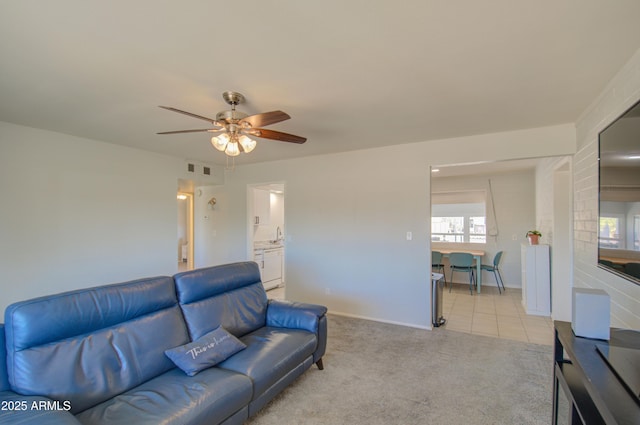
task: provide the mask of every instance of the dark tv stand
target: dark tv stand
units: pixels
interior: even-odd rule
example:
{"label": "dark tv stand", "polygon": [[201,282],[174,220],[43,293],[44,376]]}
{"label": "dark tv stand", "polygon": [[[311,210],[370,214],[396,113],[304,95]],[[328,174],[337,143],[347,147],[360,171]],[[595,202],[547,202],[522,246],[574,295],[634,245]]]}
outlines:
{"label": "dark tv stand", "polygon": [[553,424],[627,424],[640,425],[640,404],[615,374],[596,349],[596,344],[602,344],[621,347],[640,349],[640,332],[612,328],[610,341],[606,341],[577,337],[573,333],[570,322],[555,321],[553,419]]}

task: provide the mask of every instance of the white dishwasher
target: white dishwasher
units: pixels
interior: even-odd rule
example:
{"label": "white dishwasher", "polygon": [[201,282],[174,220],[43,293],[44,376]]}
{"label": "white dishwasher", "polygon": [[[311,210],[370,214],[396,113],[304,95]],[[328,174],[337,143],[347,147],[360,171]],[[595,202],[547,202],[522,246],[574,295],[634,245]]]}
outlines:
{"label": "white dishwasher", "polygon": [[273,249],[265,249],[264,251],[262,265],[262,279],[265,290],[268,290],[279,286],[282,282],[283,248],[277,248]]}

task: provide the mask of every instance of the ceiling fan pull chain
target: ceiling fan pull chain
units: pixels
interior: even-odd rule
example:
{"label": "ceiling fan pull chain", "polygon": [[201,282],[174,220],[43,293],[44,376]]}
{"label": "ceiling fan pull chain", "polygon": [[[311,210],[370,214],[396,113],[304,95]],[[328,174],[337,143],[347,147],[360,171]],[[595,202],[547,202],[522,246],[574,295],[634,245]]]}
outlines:
{"label": "ceiling fan pull chain", "polygon": [[[235,169],[235,157],[231,156],[232,157],[228,156],[227,154],[226,159],[226,163],[225,170],[230,171],[234,171]],[[231,166],[229,166],[229,159],[231,158]]]}

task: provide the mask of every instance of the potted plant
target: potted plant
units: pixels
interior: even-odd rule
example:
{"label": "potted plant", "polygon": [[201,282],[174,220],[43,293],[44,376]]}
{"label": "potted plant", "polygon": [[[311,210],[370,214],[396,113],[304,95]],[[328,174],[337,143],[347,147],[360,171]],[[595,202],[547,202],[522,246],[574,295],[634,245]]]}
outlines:
{"label": "potted plant", "polygon": [[539,241],[539,238],[543,236],[542,235],[539,231],[535,230],[531,230],[526,233],[526,237],[528,238],[530,246],[531,245],[538,245]]}

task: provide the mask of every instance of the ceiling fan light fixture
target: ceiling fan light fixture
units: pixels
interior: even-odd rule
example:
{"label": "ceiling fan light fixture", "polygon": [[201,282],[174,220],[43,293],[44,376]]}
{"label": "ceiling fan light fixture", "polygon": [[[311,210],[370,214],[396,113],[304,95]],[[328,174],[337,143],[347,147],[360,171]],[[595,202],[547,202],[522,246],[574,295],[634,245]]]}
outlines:
{"label": "ceiling fan light fixture", "polygon": [[257,142],[244,135],[243,135],[239,137],[239,142],[241,145],[245,153],[249,153],[254,150],[257,144]]}
{"label": "ceiling fan light fixture", "polygon": [[236,142],[235,140],[228,143],[225,150],[225,154],[232,157],[238,156],[240,154],[240,150],[237,140]]}
{"label": "ceiling fan light fixture", "polygon": [[211,139],[211,143],[213,147],[220,151],[225,151],[229,143],[230,138],[229,138],[228,134],[224,133],[223,134],[216,136],[212,137]]}

